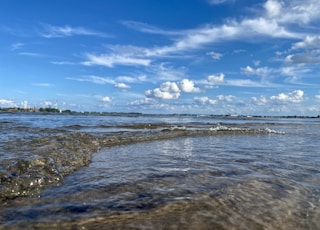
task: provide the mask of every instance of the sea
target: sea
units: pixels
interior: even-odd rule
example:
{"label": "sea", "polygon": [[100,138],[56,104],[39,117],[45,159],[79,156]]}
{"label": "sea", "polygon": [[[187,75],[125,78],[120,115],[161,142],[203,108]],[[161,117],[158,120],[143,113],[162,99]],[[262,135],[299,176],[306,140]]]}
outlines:
{"label": "sea", "polygon": [[320,118],[253,117],[197,115],[100,114],[0,113],[0,229],[289,229],[320,229]]}

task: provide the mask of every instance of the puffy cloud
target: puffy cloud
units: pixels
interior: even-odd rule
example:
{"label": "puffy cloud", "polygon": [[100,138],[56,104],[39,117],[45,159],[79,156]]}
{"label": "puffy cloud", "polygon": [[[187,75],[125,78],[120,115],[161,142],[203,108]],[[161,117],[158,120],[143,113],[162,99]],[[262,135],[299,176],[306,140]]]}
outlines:
{"label": "puffy cloud", "polygon": [[180,97],[181,92],[190,93],[195,93],[200,92],[200,89],[194,86],[194,82],[192,80],[184,79],[179,82],[165,82],[160,85],[160,87],[152,90],[147,90],[144,94],[148,97],[153,97],[166,100],[177,99]]}
{"label": "puffy cloud", "polygon": [[278,94],[277,96],[271,96],[270,99],[275,101],[284,102],[299,103],[303,101],[304,99],[303,94],[304,96],[304,92],[301,90],[295,90],[287,94],[283,93]]}
{"label": "puffy cloud", "polygon": [[194,82],[192,80],[184,79],[178,83],[179,87],[180,88],[182,92],[190,93],[195,92],[200,92],[200,89],[194,86]]}
{"label": "puffy cloud", "polygon": [[101,101],[106,102],[108,103],[112,101],[112,99],[110,97],[106,96],[102,98],[101,97]]}
{"label": "puffy cloud", "polygon": [[315,95],[315,99],[320,101],[320,95]]}
{"label": "puffy cloud", "polygon": [[177,83],[173,82],[165,82],[160,85],[160,88],[158,88],[151,90],[147,90],[145,93],[147,97],[153,97],[167,100],[176,99],[180,97],[180,93],[181,91],[178,86]]}
{"label": "puffy cloud", "polygon": [[217,75],[209,75],[207,79],[209,82],[221,83],[225,81],[224,80],[225,75],[222,73],[221,73]]}
{"label": "puffy cloud", "polygon": [[208,104],[213,105],[217,103],[217,101],[213,99],[209,99],[211,98],[205,96],[201,97],[194,97],[194,101],[197,103],[204,104]]}
{"label": "puffy cloud", "polygon": [[132,88],[130,86],[124,83],[116,83],[115,86],[115,88],[127,89]]}
{"label": "puffy cloud", "polygon": [[99,65],[108,67],[112,67],[115,65],[136,66],[148,66],[152,60],[148,59],[142,58],[125,55],[111,54],[110,55],[106,54],[98,55],[90,54],[86,54],[86,58],[89,60],[81,63],[87,66]]}

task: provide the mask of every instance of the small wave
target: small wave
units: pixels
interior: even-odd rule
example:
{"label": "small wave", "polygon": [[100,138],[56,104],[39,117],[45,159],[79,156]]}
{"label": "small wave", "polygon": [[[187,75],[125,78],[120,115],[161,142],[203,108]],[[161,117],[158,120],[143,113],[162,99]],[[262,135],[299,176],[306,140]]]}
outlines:
{"label": "small wave", "polygon": [[264,133],[277,134],[284,134],[286,133],[282,131],[278,131],[273,129],[268,128],[264,128],[259,130]]}
{"label": "small wave", "polygon": [[274,130],[275,129],[266,128],[252,129],[244,127],[231,127],[223,125],[218,124],[216,127],[212,127],[208,130],[218,132],[223,132],[246,133],[257,133],[266,134],[264,133],[271,134],[285,134],[285,132]]}
{"label": "small wave", "polygon": [[230,127],[218,124],[216,127],[212,127],[211,126],[210,131],[247,131],[250,129],[244,128],[234,127]]}

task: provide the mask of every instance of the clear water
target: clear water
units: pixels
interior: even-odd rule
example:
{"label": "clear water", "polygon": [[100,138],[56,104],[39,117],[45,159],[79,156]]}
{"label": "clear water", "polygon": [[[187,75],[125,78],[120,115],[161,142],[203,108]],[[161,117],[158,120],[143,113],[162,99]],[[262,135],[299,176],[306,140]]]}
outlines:
{"label": "clear water", "polygon": [[[113,228],[124,229],[128,228],[149,229],[320,229],[320,126],[319,119],[229,120],[218,121],[194,117],[181,119],[175,118],[128,118],[122,117],[120,123],[154,123],[194,125],[203,128],[203,124],[222,122],[233,127],[266,128],[275,131],[268,134],[233,134],[202,136],[191,136],[105,148],[94,155],[90,164],[65,178],[64,182],[58,186],[47,188],[39,198],[26,198],[13,201],[1,211],[3,228],[24,228],[28,226],[32,228],[65,228],[104,229]],[[59,119],[48,127],[57,129],[71,125],[89,126],[86,122],[72,120],[68,124],[68,118],[62,121]],[[106,124],[107,117],[93,118],[90,125],[95,128]],[[116,128],[118,123],[113,120],[109,122]],[[37,126],[48,126],[48,120]],[[29,121],[25,121],[27,126],[32,126]]]}

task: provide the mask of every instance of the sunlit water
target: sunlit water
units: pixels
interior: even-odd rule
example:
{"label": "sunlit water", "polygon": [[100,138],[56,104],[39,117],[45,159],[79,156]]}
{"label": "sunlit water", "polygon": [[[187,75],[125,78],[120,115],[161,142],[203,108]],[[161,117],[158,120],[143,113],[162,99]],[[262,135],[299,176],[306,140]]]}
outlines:
{"label": "sunlit water", "polygon": [[[2,212],[3,228],[25,228],[26,226],[42,228],[66,228],[103,229],[114,228],[167,229],[320,229],[320,124],[318,119],[311,120],[305,119],[255,120],[248,121],[232,120],[233,128],[245,124],[249,127],[262,127],[274,130],[268,134],[235,134],[182,137],[105,148],[93,155],[91,163],[87,166],[66,177],[62,184],[45,189],[39,198],[26,198],[12,201],[11,206],[5,205]],[[198,122],[197,118],[185,121],[165,118],[168,124]],[[132,118],[123,118],[123,123],[130,123]],[[66,127],[66,123],[53,128]]]}

